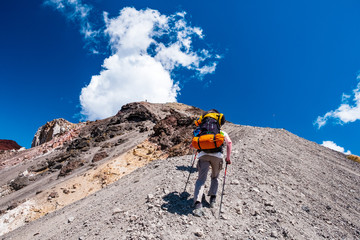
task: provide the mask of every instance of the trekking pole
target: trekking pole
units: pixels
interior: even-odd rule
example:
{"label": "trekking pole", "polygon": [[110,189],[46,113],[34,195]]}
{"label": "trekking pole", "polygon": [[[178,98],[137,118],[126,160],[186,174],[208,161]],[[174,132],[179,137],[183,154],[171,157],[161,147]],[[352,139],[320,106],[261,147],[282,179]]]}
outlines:
{"label": "trekking pole", "polygon": [[[191,167],[189,171],[189,173],[186,183],[183,193],[185,193],[187,185],[188,184],[192,169],[194,165],[197,154],[197,153],[196,151],[195,156],[193,159]],[[194,154],[194,152],[192,156],[193,158]]]}
{"label": "trekking pole", "polygon": [[226,175],[228,163],[226,163],[226,165],[224,175],[223,187],[221,197],[220,204],[219,213],[219,217],[220,219],[221,209],[222,203],[224,192],[225,185]]}

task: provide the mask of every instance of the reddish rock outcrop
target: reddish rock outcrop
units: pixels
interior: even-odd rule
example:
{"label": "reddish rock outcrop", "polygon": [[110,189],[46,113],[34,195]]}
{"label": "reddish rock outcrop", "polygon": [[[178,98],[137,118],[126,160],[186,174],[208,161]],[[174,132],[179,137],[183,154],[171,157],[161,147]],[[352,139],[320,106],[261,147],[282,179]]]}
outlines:
{"label": "reddish rock outcrop", "polygon": [[59,119],[55,119],[52,121],[48,122],[44,125],[39,128],[36,133],[33,139],[31,147],[39,146],[40,145],[46,142],[48,142],[52,140],[55,136],[59,136],[70,131],[71,130],[76,128],[78,124],[75,124],[71,123],[64,119],[60,118]]}
{"label": "reddish rock outcrop", "polygon": [[0,140],[0,150],[13,150],[13,149],[17,150],[21,148],[22,147],[15,142],[16,141],[10,140]]}

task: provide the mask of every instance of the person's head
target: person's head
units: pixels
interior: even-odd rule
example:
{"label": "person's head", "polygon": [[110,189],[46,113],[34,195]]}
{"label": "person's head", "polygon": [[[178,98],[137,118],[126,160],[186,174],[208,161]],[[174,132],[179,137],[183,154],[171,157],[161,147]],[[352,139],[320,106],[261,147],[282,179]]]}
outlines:
{"label": "person's head", "polygon": [[[210,109],[212,110],[209,110],[206,112],[205,113],[203,116],[204,116],[209,113],[219,113],[220,115],[220,112],[219,111],[215,109]],[[226,120],[225,121],[225,117],[223,114],[221,120],[221,125],[225,124]]]}
{"label": "person's head", "polygon": [[218,113],[220,112],[215,109],[212,109],[206,112],[207,113]]}

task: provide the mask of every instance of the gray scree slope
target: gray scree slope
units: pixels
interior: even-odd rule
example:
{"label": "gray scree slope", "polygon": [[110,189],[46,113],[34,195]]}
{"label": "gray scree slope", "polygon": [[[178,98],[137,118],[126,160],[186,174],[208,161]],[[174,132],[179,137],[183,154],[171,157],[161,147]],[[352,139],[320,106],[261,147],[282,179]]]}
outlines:
{"label": "gray scree slope", "polygon": [[197,173],[192,173],[187,190],[188,194],[181,195],[188,174],[191,156],[175,157],[160,161],[154,161],[98,192],[15,230],[2,237],[2,239],[154,239],[327,239],[360,239],[360,164],[347,159],[345,155],[331,150],[292,134],[285,130],[234,125],[228,122],[224,127],[233,140],[232,164],[228,166],[222,217],[218,219],[219,200],[213,212],[205,206],[206,217],[200,218],[193,216],[191,208],[193,189]]}

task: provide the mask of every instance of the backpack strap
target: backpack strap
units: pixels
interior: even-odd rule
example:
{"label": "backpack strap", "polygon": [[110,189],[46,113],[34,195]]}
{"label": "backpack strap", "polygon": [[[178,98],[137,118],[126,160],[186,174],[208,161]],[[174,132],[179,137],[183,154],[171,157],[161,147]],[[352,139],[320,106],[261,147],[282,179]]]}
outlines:
{"label": "backpack strap", "polygon": [[214,135],[213,141],[214,141],[215,148],[217,148],[216,139],[216,134],[212,134]]}
{"label": "backpack strap", "polygon": [[199,142],[200,138],[199,136],[198,139],[199,140],[197,140],[200,152],[202,150],[200,144],[200,140]]}

